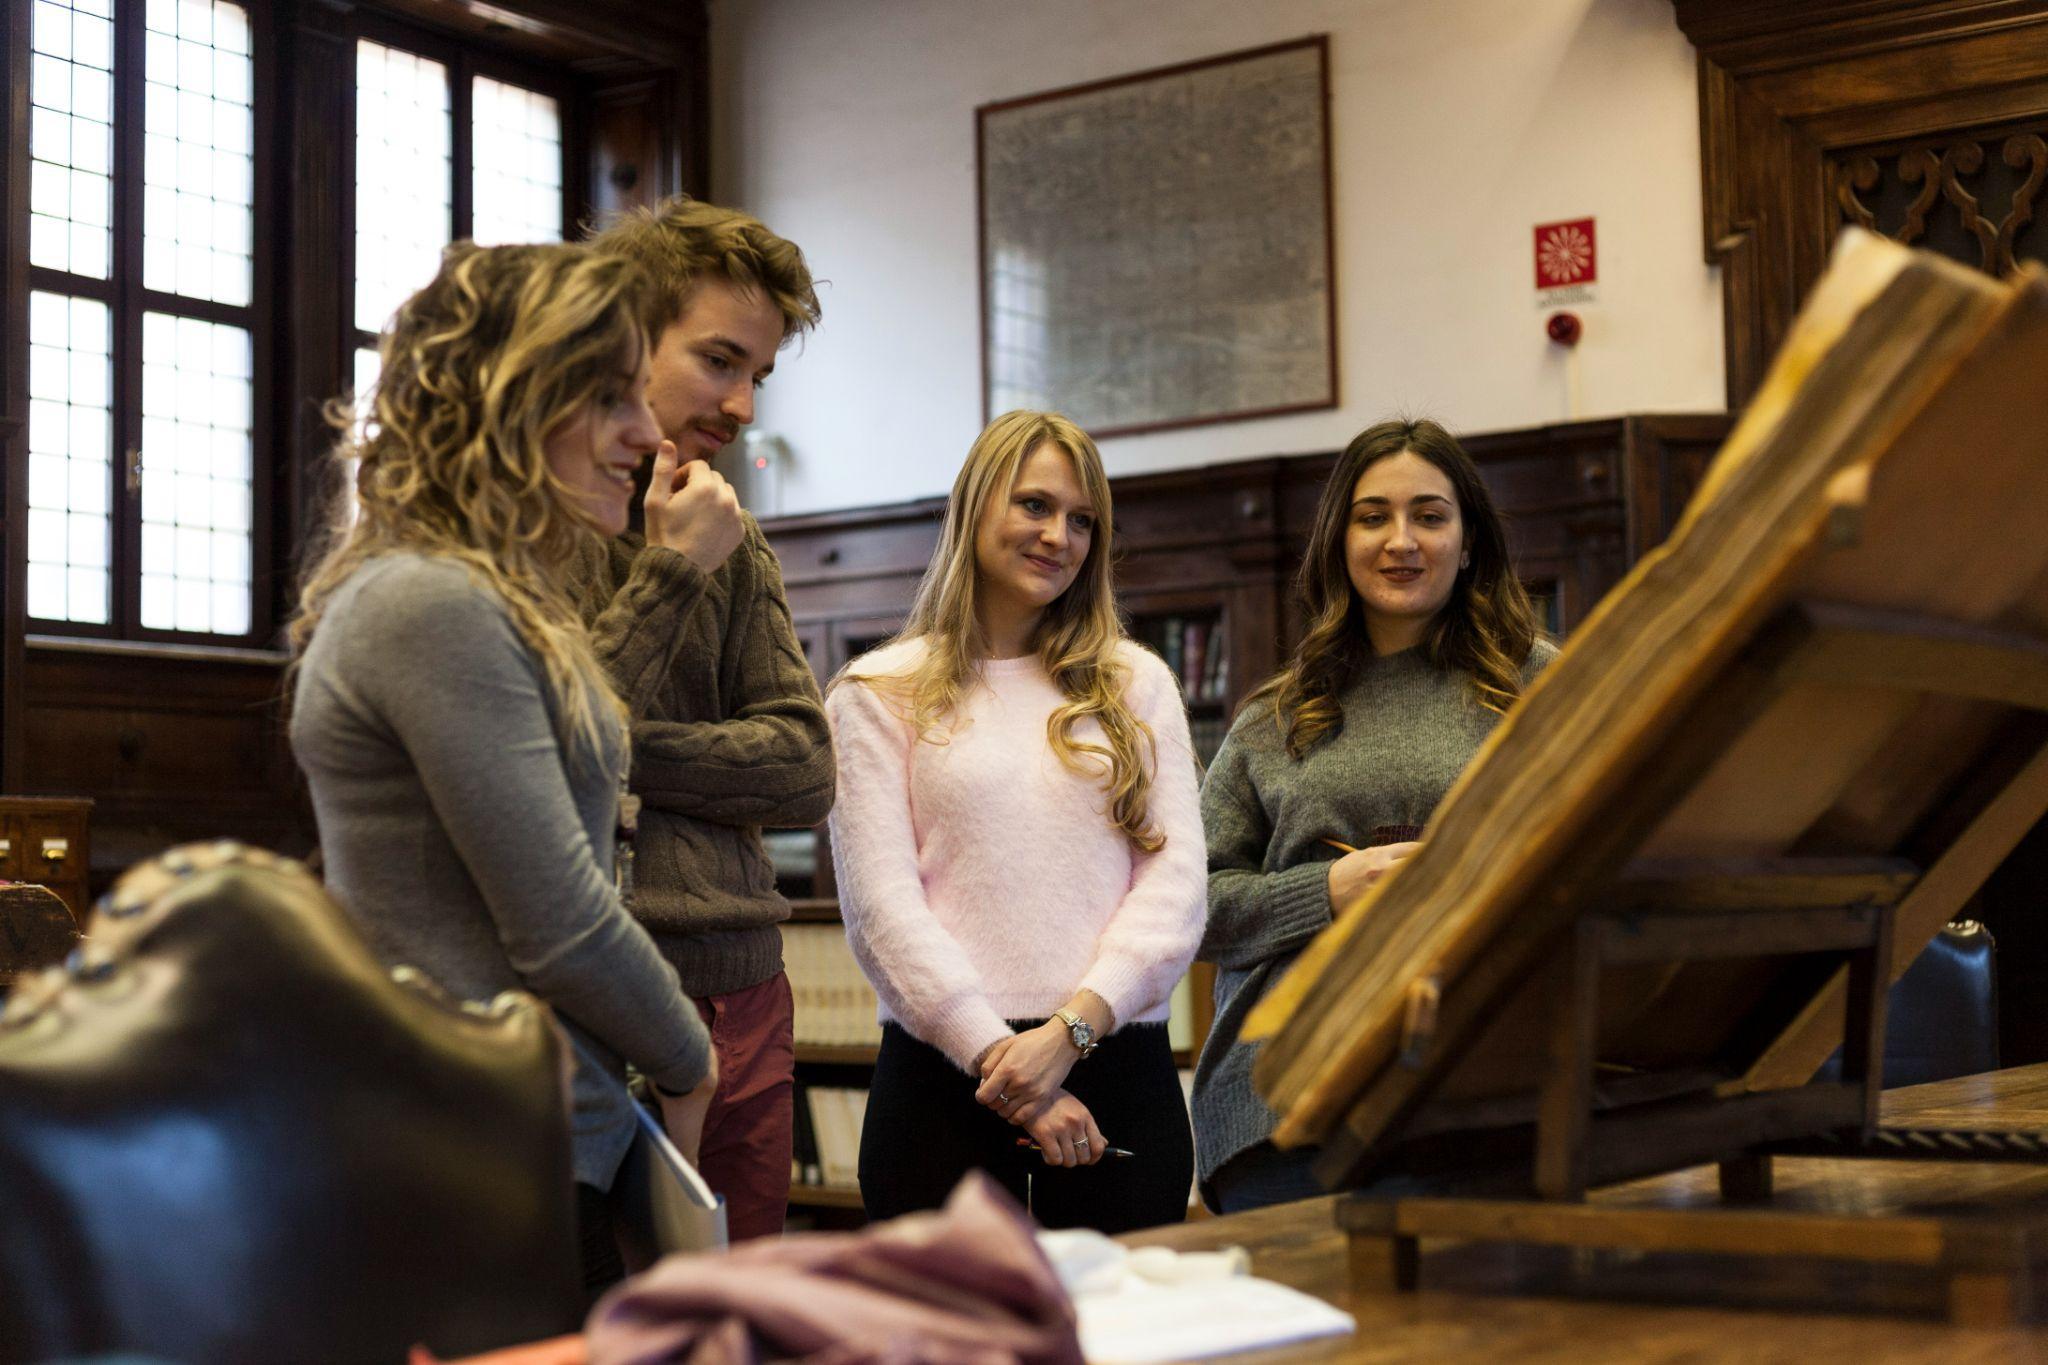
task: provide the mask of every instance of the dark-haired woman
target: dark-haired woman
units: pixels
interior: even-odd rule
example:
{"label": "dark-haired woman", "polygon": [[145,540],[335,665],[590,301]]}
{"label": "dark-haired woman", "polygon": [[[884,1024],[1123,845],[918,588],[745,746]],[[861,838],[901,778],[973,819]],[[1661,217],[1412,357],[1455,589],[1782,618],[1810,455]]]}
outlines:
{"label": "dark-haired woman", "polygon": [[1202,1191],[1212,1207],[1231,1212],[1322,1193],[1310,1170],[1313,1150],[1281,1151],[1269,1141],[1275,1118],[1251,1085],[1255,1044],[1238,1041],[1244,1018],[1304,947],[1344,907],[1415,849],[1433,809],[1530,678],[1556,653],[1540,635],[1533,606],[1512,571],[1501,522],[1469,456],[1441,425],[1391,420],[1367,429],[1348,446],[1324,490],[1299,578],[1310,626],[1286,667],[1246,699],[1204,782],[1202,800],[1209,864],[1209,917],[1200,957],[1217,964],[1214,1024],[1198,1063],[1193,1105]]}

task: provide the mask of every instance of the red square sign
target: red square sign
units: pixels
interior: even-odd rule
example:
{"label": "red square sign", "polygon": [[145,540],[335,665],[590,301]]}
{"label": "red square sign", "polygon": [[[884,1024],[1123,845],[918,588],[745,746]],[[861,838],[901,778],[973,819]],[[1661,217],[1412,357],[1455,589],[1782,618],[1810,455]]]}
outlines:
{"label": "red square sign", "polygon": [[1534,231],[1536,289],[1544,290],[1592,284],[1597,278],[1597,261],[1594,218],[1588,218],[1536,226]]}

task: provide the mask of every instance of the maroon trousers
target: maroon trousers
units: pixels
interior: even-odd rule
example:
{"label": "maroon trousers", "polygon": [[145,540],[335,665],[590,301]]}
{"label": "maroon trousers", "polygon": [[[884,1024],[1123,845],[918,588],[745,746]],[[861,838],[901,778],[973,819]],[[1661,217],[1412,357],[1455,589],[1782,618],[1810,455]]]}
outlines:
{"label": "maroon trousers", "polygon": [[765,982],[733,993],[698,999],[695,1003],[710,1032],[720,1076],[707,1114],[697,1167],[711,1188],[726,1199],[729,1240],[735,1242],[782,1233],[787,1210],[791,1173],[793,1105],[793,996],[786,974],[779,973]]}

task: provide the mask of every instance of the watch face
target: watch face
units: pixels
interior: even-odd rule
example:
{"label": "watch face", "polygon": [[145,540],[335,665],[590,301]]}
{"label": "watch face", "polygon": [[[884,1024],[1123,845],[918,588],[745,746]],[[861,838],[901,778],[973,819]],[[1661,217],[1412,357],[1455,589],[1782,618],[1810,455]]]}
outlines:
{"label": "watch face", "polygon": [[1090,1024],[1084,1021],[1077,1021],[1071,1025],[1071,1033],[1078,1047],[1085,1051],[1093,1046],[1096,1040],[1095,1032]]}

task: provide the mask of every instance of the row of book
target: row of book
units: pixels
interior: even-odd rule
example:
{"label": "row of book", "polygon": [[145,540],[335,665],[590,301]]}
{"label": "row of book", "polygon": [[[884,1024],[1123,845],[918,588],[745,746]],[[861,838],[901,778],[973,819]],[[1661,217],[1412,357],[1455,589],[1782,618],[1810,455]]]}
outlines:
{"label": "row of book", "polygon": [[1205,769],[1212,763],[1229,729],[1231,719],[1226,716],[1191,716],[1190,721],[1190,740],[1196,756]]}
{"label": "row of book", "polygon": [[840,923],[792,923],[783,925],[784,962],[793,993],[795,1042],[799,1045],[847,1047],[874,1046],[880,1041],[876,994],[859,967]]}
{"label": "row of book", "polygon": [[792,1158],[792,1183],[803,1185],[849,1188],[858,1184],[858,1158],[868,1092],[865,1088],[805,1084],[799,1080],[795,1097]]}
{"label": "row of book", "polygon": [[1188,701],[1192,704],[1219,703],[1226,699],[1230,683],[1228,639],[1221,618],[1215,615],[1197,616],[1171,616],[1147,618],[1140,625],[1140,637],[1157,649],[1171,670],[1180,678]]}

